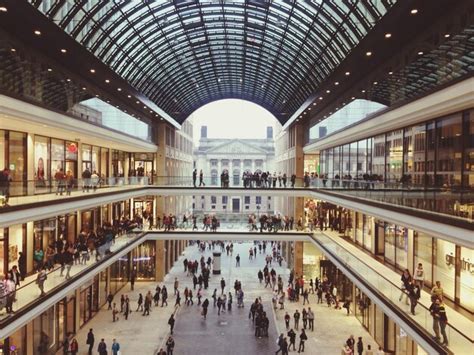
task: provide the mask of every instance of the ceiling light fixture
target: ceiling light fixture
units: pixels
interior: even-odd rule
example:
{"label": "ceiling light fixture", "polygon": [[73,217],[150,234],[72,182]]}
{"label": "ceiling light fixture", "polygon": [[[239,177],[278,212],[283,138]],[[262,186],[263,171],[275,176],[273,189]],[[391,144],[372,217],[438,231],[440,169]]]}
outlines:
{"label": "ceiling light fixture", "polygon": [[136,103],[139,104],[140,103],[137,99]]}
{"label": "ceiling light fixture", "polygon": [[393,71],[389,71],[388,74],[391,75],[393,74]]}
{"label": "ceiling light fixture", "polygon": [[52,69],[50,68],[47,69],[48,72],[52,72]]}
{"label": "ceiling light fixture", "polygon": [[361,90],[362,93],[365,93],[367,91],[365,90]]}
{"label": "ceiling light fixture", "polygon": [[354,96],[350,98],[353,100],[356,98]]}
{"label": "ceiling light fixture", "polygon": [[71,79],[67,78],[66,80],[67,82],[71,82]]}
{"label": "ceiling light fixture", "polygon": [[111,80],[107,79],[106,78],[105,83],[110,83],[110,81]]}
{"label": "ceiling light fixture", "polygon": [[16,52],[16,49],[15,48],[11,48],[11,52]]}
{"label": "ceiling light fixture", "polygon": [[367,53],[366,51],[366,56],[371,56],[372,54],[371,50],[370,52],[369,50]]}
{"label": "ceiling light fixture", "polygon": [[90,72],[94,74],[96,72],[95,69],[90,69]]}
{"label": "ceiling light fixture", "polygon": [[390,33],[386,33],[385,36],[386,40],[387,39],[391,38],[392,34]]}
{"label": "ceiling light fixture", "polygon": [[338,84],[339,86],[339,81],[338,83],[337,81],[333,84],[337,86]]}
{"label": "ceiling light fixture", "polygon": [[418,9],[413,9],[409,12],[413,15],[414,15],[418,13]]}
{"label": "ceiling light fixture", "polygon": [[121,88],[117,88],[117,91],[122,91],[122,89]]}
{"label": "ceiling light fixture", "polygon": [[86,87],[82,87],[82,90],[86,90]]}
{"label": "ceiling light fixture", "polygon": [[320,95],[319,100],[323,100],[323,97],[321,96]]}
{"label": "ceiling light fixture", "polygon": [[63,54],[67,52],[67,50],[63,48],[64,49],[59,50],[62,52],[60,53],[64,53]]}
{"label": "ceiling light fixture", "polygon": [[0,12],[7,12],[8,11],[7,7],[3,6],[0,7]]}
{"label": "ceiling light fixture", "polygon": [[420,51],[416,54],[421,55],[425,54],[422,52],[424,51]]}
{"label": "ceiling light fixture", "polygon": [[344,73],[346,74],[344,75],[349,76],[350,74],[350,72],[348,71]]}
{"label": "ceiling light fixture", "polygon": [[318,103],[314,102],[316,103],[313,103],[313,107],[314,106]]}
{"label": "ceiling light fixture", "polygon": [[379,83],[376,81],[372,83],[374,84],[372,85],[377,85]]}
{"label": "ceiling light fixture", "polygon": [[450,34],[445,34],[444,36],[445,38],[449,38],[450,36]]}
{"label": "ceiling light fixture", "polygon": [[34,33],[35,35],[40,36],[41,34],[42,33],[38,30],[35,30]]}
{"label": "ceiling light fixture", "polygon": [[127,95],[128,98],[131,98],[131,95]]}
{"label": "ceiling light fixture", "polygon": [[326,94],[327,92],[329,95],[330,91],[331,90],[326,90]]}

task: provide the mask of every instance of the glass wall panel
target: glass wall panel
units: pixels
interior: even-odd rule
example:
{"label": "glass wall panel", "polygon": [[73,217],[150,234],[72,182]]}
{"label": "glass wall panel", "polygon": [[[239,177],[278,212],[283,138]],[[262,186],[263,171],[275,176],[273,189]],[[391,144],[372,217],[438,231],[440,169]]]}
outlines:
{"label": "glass wall panel", "polygon": [[438,143],[437,166],[437,175],[440,186],[449,187],[461,185],[462,148],[462,114],[456,114],[456,115],[442,119],[437,122],[437,139]]}
{"label": "glass wall panel", "polygon": [[395,259],[395,255],[396,233],[396,225],[385,222],[385,234],[384,232],[385,238],[385,260],[389,261],[390,263],[395,264],[396,260]]}
{"label": "glass wall panel", "polygon": [[351,145],[347,144],[342,147],[342,176],[340,177],[345,177],[347,178],[348,173],[349,175],[350,167],[350,146]]}
{"label": "glass wall panel", "polygon": [[100,172],[100,152],[101,148],[99,147],[94,146],[92,149],[92,157],[91,155],[92,163],[92,171],[94,171],[99,174]]}
{"label": "glass wall panel", "polygon": [[17,225],[9,226],[8,242],[8,269],[11,269],[15,265],[19,266],[18,260],[20,251],[24,253],[23,247],[25,240],[24,229],[22,224]]}
{"label": "glass wall panel", "polygon": [[408,266],[408,229],[404,227],[397,226],[396,229],[396,266],[402,269],[406,269]]}
{"label": "glass wall panel", "polygon": [[357,142],[355,142],[350,144],[350,159],[349,157],[350,162],[348,174],[349,174],[351,179],[355,179],[357,177],[358,171],[358,153]]}
{"label": "glass wall panel", "polygon": [[24,133],[10,131],[9,134],[8,161],[10,172],[11,184],[10,195],[19,195],[23,193],[23,184],[26,179],[26,134]]}
{"label": "glass wall panel", "polygon": [[402,169],[403,135],[403,130],[397,130],[386,133],[386,161],[385,180],[388,182],[399,182],[402,174]]}
{"label": "glass wall panel", "polygon": [[464,173],[463,186],[467,188],[474,188],[474,110],[471,110],[464,118]]}
{"label": "glass wall panel", "polygon": [[40,354],[45,354],[54,353],[54,349],[56,342],[57,335],[55,331],[55,305],[44,312],[33,320],[33,331],[34,349]]}
{"label": "glass wall panel", "polygon": [[35,174],[34,174],[37,187],[43,187],[47,185],[46,182],[51,178],[50,169],[50,161],[51,157],[50,144],[49,145],[50,139],[46,137],[35,136],[35,154],[34,152],[35,160]]}
{"label": "glass wall panel", "polygon": [[454,299],[455,281],[455,244],[443,240],[437,239],[435,245],[435,251],[434,282],[440,281],[444,291],[444,294],[448,296],[449,298]]}
{"label": "glass wall panel", "polygon": [[412,132],[413,154],[412,158],[413,162],[413,167],[411,173],[411,182],[417,185],[423,185],[425,181],[425,170],[426,148],[426,124],[422,124],[413,127]]}
{"label": "glass wall panel", "polygon": [[0,130],[0,169],[3,170],[6,166],[6,155],[5,157],[6,151],[6,144],[5,132],[4,130]]}
{"label": "glass wall panel", "polygon": [[373,141],[372,150],[372,157],[373,155],[372,164],[372,173],[376,175],[382,180],[385,176],[385,135],[381,135],[374,137]]}
{"label": "glass wall panel", "polygon": [[52,176],[61,169],[64,169],[65,149],[64,145],[64,141],[55,139],[51,139],[51,163],[52,161],[51,170],[51,176]]}
{"label": "glass wall panel", "polygon": [[363,244],[363,222],[364,224],[363,218],[363,214],[359,212],[355,212],[356,214],[356,229],[355,231],[356,237],[355,239],[358,244],[361,245]]}
{"label": "glass wall panel", "polygon": [[334,150],[333,155],[334,153],[334,159],[333,176],[331,177],[338,179],[336,178],[340,178],[341,174],[340,165],[340,152],[342,148],[340,147],[335,147]]}
{"label": "glass wall panel", "polygon": [[355,175],[358,179],[362,179],[363,175],[367,173],[367,156],[368,140],[366,139],[358,142],[357,147],[357,175]]}
{"label": "glass wall panel", "polygon": [[368,250],[372,250],[372,242],[373,232],[374,218],[363,214],[363,242],[364,248]]}
{"label": "glass wall panel", "polygon": [[[433,283],[433,277],[432,273],[433,265],[433,238],[429,235],[420,232],[414,231],[414,268],[416,268],[419,262],[423,265],[425,285],[426,284],[430,287]],[[412,274],[415,270],[411,270]]]}
{"label": "glass wall panel", "polygon": [[460,276],[460,302],[462,306],[466,307],[469,311],[473,312],[474,310],[474,250],[469,248],[461,247],[461,260],[460,267],[461,265]]}
{"label": "glass wall panel", "polygon": [[428,122],[426,130],[426,171],[426,186],[430,187],[431,186],[435,186],[436,182],[435,183],[436,161],[436,132],[435,128],[436,126],[434,122]]}

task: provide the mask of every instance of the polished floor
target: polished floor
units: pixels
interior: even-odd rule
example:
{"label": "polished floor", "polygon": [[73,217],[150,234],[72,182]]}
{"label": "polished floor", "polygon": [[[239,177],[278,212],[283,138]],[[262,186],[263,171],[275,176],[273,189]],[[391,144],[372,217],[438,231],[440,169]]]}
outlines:
{"label": "polished floor", "polygon": [[[211,303],[207,320],[203,320],[200,314],[200,309],[196,305],[187,307],[183,304],[177,309],[174,337],[176,345],[174,354],[272,354],[277,350],[276,341],[277,334],[285,332],[284,311],[273,311],[271,304],[271,290],[260,285],[257,279],[257,271],[265,266],[263,253],[252,261],[248,260],[248,251],[250,243],[236,243],[233,256],[222,255],[222,276],[212,275],[210,286],[204,297],[210,297],[214,288],[219,288],[220,278],[224,277],[227,285],[232,285],[236,278],[241,281],[245,295],[245,309],[237,309],[235,297],[232,312],[218,315]],[[86,354],[85,340],[88,329],[93,327],[96,339],[104,338],[109,347],[114,337],[121,344],[122,354],[155,354],[159,348],[163,347],[169,332],[167,321],[174,309],[173,283],[176,276],[179,280],[181,292],[187,286],[192,286],[191,278],[184,273],[182,262],[184,258],[200,260],[201,255],[196,246],[189,246],[164,280],[170,293],[169,307],[153,307],[150,316],[144,316],[134,311],[126,321],[121,315],[119,322],[112,323],[112,314],[106,307],[101,309],[97,316],[84,326],[77,335],[80,347],[80,354]],[[339,354],[343,344],[350,334],[362,336],[365,344],[375,346],[375,342],[354,316],[347,316],[343,310],[335,310],[324,305],[317,305],[313,294],[310,298],[316,319],[314,332],[308,332],[308,341],[306,345],[306,353]],[[270,321],[269,338],[255,339],[253,325],[248,319],[249,304],[257,296],[261,296]],[[121,294],[128,294],[131,300],[132,310],[136,310],[136,302],[139,292],[144,294],[149,290],[153,292],[157,283],[145,282],[136,284],[135,290],[131,292],[128,284],[114,299],[118,302]],[[303,304],[285,302],[290,315],[297,307],[301,311]],[[289,273],[288,268],[273,265],[277,273],[285,275]],[[238,252],[242,258],[240,267],[235,267],[234,259]],[[204,254],[206,258],[212,254],[208,249]]]}

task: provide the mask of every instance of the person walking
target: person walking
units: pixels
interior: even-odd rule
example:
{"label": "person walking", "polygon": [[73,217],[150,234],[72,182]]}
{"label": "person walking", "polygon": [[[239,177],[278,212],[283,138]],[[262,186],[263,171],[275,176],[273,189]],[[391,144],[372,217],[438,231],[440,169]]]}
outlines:
{"label": "person walking", "polygon": [[101,339],[101,341],[98,345],[97,352],[98,350],[99,355],[107,355],[107,347],[104,339]]}
{"label": "person walking", "polygon": [[112,293],[110,292],[107,297],[108,306],[108,310],[112,310],[112,305],[113,299],[114,297]]}
{"label": "person walking", "polygon": [[174,324],[175,326],[175,321],[174,314],[171,314],[171,315],[168,321],[168,325],[170,326],[170,333],[173,334]]}
{"label": "person walking", "polygon": [[194,187],[196,188],[197,174],[197,169],[194,169],[192,174],[193,186]]}
{"label": "person walking", "polygon": [[136,312],[141,311],[143,311],[143,296],[140,292],[139,294],[139,297],[137,302],[138,306],[137,307]]}
{"label": "person walking", "polygon": [[294,327],[297,331],[299,327],[299,324],[300,314],[298,310],[296,310],[293,316],[294,320]]}
{"label": "person walking", "polygon": [[207,318],[207,314],[209,305],[209,300],[206,298],[202,304],[202,314],[205,320]]}
{"label": "person walking", "polygon": [[199,187],[204,186],[205,186],[205,184],[203,178],[203,172],[201,168],[199,175]]}
{"label": "person walking", "polygon": [[79,349],[79,347],[78,342],[76,338],[73,338],[69,346],[69,350],[72,355],[76,355],[78,353]]}
{"label": "person walking", "polygon": [[289,338],[289,343],[288,350],[290,350],[291,346],[293,346],[293,350],[296,351],[296,345],[295,347],[296,338],[296,334],[294,330],[292,329],[290,329],[290,330],[287,334]]}
{"label": "person walking", "polygon": [[43,267],[39,272],[37,276],[36,282],[41,292],[40,296],[44,296],[45,295],[44,288],[44,284],[47,278],[46,269]]}
{"label": "person walking", "polygon": [[422,263],[418,263],[417,267],[414,271],[413,278],[415,282],[416,286],[417,284],[419,288],[422,289],[424,285],[424,271]]}
{"label": "person walking", "polygon": [[442,345],[448,346],[448,338],[446,332],[446,327],[448,323],[445,304],[444,304],[443,300],[440,300],[439,303],[438,313],[439,317],[439,322],[441,333],[443,340]]}
{"label": "person walking", "polygon": [[287,311],[284,317],[286,329],[288,330],[290,326],[290,315],[288,313]]}
{"label": "person walking", "polygon": [[298,353],[303,352],[304,352],[305,346],[305,341],[307,340],[307,336],[305,332],[305,329],[302,329],[299,337],[300,339],[298,351]]}
{"label": "person walking", "polygon": [[411,283],[409,287],[408,294],[410,302],[410,311],[412,315],[415,315],[415,307],[416,307],[421,295],[420,292],[420,288],[418,284],[412,283]]}
{"label": "person walking", "polygon": [[220,284],[221,288],[221,295],[225,293],[224,292],[226,284],[224,278],[221,278]]}
{"label": "person walking", "polygon": [[94,346],[95,338],[93,333],[93,329],[91,327],[87,335],[87,337],[86,344],[89,345],[88,352],[89,355],[92,355],[92,351]]}
{"label": "person walking", "polygon": [[278,350],[274,353],[277,354],[282,351],[283,342],[284,338],[284,334],[282,333],[281,333],[277,340]]}
{"label": "person walking", "polygon": [[111,347],[112,353],[112,355],[118,355],[120,350],[120,345],[116,340],[114,337],[113,342]]}
{"label": "person walking", "polygon": [[309,306],[308,311],[307,317],[308,319],[309,329],[312,331],[314,331],[314,321],[315,317],[313,312]]}
{"label": "person walking", "polygon": [[357,349],[357,351],[358,355],[362,355],[364,350],[364,346],[363,344],[362,337],[358,337],[358,340],[356,345]]}
{"label": "person walking", "polygon": [[173,355],[173,351],[175,346],[175,342],[172,336],[169,336],[166,342],[167,355]]}
{"label": "person walking", "polygon": [[237,254],[236,259],[236,267],[240,267],[240,256],[241,255]]}

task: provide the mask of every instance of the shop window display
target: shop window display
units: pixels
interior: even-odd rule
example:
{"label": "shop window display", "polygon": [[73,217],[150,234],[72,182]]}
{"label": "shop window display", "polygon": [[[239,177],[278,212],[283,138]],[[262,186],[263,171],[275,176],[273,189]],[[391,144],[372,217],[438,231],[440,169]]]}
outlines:
{"label": "shop window display", "polygon": [[460,274],[460,301],[462,306],[473,312],[474,310],[474,250],[463,247],[461,247]]}
{"label": "shop window display", "polygon": [[455,244],[444,240],[436,239],[435,248],[435,261],[433,281],[440,281],[444,291],[444,294],[450,298],[450,299],[454,299],[455,283]]}
{"label": "shop window display", "polygon": [[[419,232],[414,231],[414,265],[415,269],[419,262],[423,265],[424,275],[424,281],[425,285],[429,286],[433,285],[433,277],[432,273],[433,265],[433,240],[432,236]],[[413,275],[414,270],[411,270]]]}

